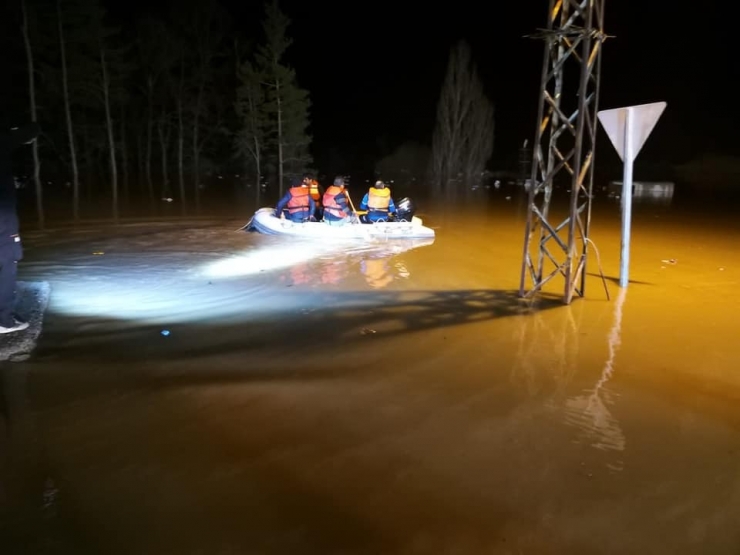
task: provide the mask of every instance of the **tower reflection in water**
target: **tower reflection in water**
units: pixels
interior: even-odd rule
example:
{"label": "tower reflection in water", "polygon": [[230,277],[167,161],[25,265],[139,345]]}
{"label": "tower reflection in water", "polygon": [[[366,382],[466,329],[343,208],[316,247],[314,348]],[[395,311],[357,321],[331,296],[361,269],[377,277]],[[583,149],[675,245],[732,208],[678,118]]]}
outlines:
{"label": "tower reflection in water", "polygon": [[[519,347],[511,378],[514,383],[525,387],[530,397],[540,397],[547,408],[563,415],[564,422],[577,430],[575,441],[611,454],[624,452],[626,439],[619,421],[612,412],[617,396],[607,385],[614,375],[616,355],[620,344],[623,306],[626,298],[626,289],[621,289],[614,305],[614,321],[607,338],[608,356],[593,387],[582,389],[575,395],[570,394],[579,369],[581,328],[577,316],[583,308],[579,304],[560,307],[556,310],[541,312],[537,311],[519,318],[519,325],[516,329]],[[623,460],[611,456],[606,464],[612,471],[622,471]]]}

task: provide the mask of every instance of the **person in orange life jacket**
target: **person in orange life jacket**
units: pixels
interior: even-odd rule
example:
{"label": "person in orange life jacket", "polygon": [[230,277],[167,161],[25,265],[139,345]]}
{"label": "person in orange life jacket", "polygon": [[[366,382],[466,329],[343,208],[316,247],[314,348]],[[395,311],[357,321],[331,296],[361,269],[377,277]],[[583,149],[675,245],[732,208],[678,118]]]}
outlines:
{"label": "person in orange life jacket", "polygon": [[286,218],[295,222],[301,222],[310,220],[315,212],[316,205],[310,195],[309,188],[305,182],[299,182],[296,180],[277,205],[275,211],[275,216],[278,217],[285,211]]}
{"label": "person in orange life jacket", "polygon": [[32,143],[42,131],[37,123],[31,123],[23,126],[10,128],[0,127],[0,334],[10,333],[26,329],[29,324],[18,319],[13,312],[16,293],[17,262],[23,259],[23,250],[19,230],[16,201],[16,186],[12,168],[12,154],[15,149],[23,145]]}
{"label": "person in orange life jacket", "polygon": [[342,225],[351,222],[352,211],[349,205],[347,193],[343,177],[336,177],[332,185],[328,187],[323,196],[323,206],[324,208],[323,221],[330,225]]}
{"label": "person in orange life jacket", "polygon": [[317,180],[310,174],[304,174],[303,181],[309,188],[309,193],[316,206],[314,216],[317,220],[321,219],[323,210],[321,204],[323,193]]}
{"label": "person in orange life jacket", "polygon": [[396,211],[396,207],[392,198],[390,189],[386,187],[382,181],[377,181],[364,196],[361,202],[359,210],[367,210],[366,219],[371,222],[384,221],[389,221],[389,214],[395,215]]}

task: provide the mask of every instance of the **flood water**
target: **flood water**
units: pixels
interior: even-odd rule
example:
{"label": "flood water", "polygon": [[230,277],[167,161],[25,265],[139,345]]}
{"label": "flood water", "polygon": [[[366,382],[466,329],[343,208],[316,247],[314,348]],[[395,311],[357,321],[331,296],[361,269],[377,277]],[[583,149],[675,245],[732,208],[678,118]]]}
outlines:
{"label": "flood water", "polygon": [[[600,255],[589,259],[586,295],[568,305],[542,297],[528,303],[518,297],[526,209],[521,200],[498,190],[458,207],[421,206],[421,218],[438,233],[433,244],[288,248],[284,239],[234,232],[244,221],[205,221],[182,225],[99,227],[76,233],[30,233],[20,279],[50,281],[53,290],[39,347],[30,361],[0,365],[0,527],[2,554],[594,554],[740,554],[740,350],[737,317],[740,301],[739,223],[732,210],[635,202],[629,288],[619,288],[620,211],[617,203],[604,198],[595,201],[591,235]],[[235,252],[248,257],[239,271]]]}

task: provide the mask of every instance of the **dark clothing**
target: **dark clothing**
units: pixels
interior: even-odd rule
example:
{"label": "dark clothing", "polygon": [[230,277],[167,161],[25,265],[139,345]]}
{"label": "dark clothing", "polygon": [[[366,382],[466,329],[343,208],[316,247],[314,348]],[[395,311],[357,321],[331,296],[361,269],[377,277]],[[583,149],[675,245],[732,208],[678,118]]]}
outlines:
{"label": "dark clothing", "polygon": [[19,241],[16,248],[13,244],[0,246],[0,326],[6,327],[11,327],[15,324],[13,311],[15,298],[16,279],[17,269],[17,261],[22,258],[22,252]]}
{"label": "dark clothing", "polygon": [[17,235],[19,231],[16,202],[16,189],[12,166],[12,154],[13,150],[37,137],[40,131],[39,125],[35,124],[26,125],[14,130],[0,129],[0,245],[11,244],[15,241],[13,236]]}
{"label": "dark clothing", "polygon": [[17,263],[23,256],[22,244],[19,235],[19,224],[17,214],[16,188],[12,165],[12,152],[18,147],[31,141],[37,137],[40,132],[38,124],[33,123],[14,129],[8,130],[4,129],[0,130],[0,326],[11,328],[14,324],[13,308],[15,294]]}

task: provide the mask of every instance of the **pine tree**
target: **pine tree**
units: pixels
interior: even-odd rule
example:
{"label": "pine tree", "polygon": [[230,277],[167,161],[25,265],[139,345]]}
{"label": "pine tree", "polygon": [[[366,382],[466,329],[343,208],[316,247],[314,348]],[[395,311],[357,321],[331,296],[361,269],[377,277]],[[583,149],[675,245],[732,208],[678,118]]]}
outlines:
{"label": "pine tree", "polygon": [[258,48],[256,56],[257,68],[263,76],[266,95],[270,108],[270,120],[272,124],[271,138],[277,154],[277,162],[279,195],[283,196],[284,178],[302,171],[312,161],[308,151],[311,139],[307,133],[310,106],[309,93],[297,86],[295,70],[282,63],[285,53],[292,43],[292,39],[287,37],[287,30],[291,20],[280,10],[277,0],[271,0],[267,3],[263,29],[266,42]]}

